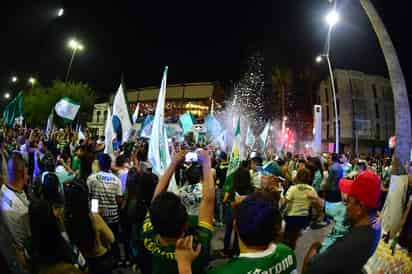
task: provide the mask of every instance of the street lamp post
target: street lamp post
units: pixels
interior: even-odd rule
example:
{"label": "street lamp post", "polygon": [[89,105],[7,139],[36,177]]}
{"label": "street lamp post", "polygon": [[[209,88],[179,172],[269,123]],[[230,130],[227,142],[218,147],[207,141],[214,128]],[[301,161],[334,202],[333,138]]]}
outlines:
{"label": "street lamp post", "polygon": [[335,84],[334,78],[333,71],[330,59],[330,45],[331,35],[333,28],[339,20],[339,16],[336,10],[336,1],[334,7],[331,12],[327,15],[325,19],[329,26],[327,37],[326,46],[326,53],[321,55],[316,58],[316,62],[321,63],[324,57],[326,59],[330,76],[330,80],[334,104],[335,122],[335,152],[339,154],[339,121],[337,103]]}
{"label": "street lamp post", "polygon": [[66,75],[65,82],[67,82],[69,78],[69,76],[71,69],[74,58],[77,51],[78,50],[83,50],[83,45],[76,40],[74,39],[73,39],[69,41],[68,46],[73,50],[72,54],[68,68]]}

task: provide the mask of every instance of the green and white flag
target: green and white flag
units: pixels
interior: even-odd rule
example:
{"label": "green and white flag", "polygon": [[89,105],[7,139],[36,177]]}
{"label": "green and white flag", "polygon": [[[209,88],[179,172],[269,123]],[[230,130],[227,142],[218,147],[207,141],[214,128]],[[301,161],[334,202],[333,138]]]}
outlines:
{"label": "green and white flag", "polygon": [[252,148],[255,143],[255,137],[253,131],[250,126],[250,124],[247,129],[245,144],[247,146],[251,148]]}
{"label": "green and white flag", "polygon": [[5,107],[3,114],[4,124],[5,122],[6,127],[13,127],[14,123],[15,123],[15,119],[23,116],[23,109],[22,105],[23,93],[19,92],[17,96]]}
{"label": "green and white flag", "polygon": [[270,128],[270,122],[268,122],[265,126],[265,127],[260,135],[260,137],[262,144],[262,152],[264,152],[266,148],[268,141],[269,134]]}
{"label": "green and white flag", "polygon": [[74,120],[80,108],[80,104],[77,103],[69,98],[65,97],[56,103],[54,110],[56,111],[56,114],[62,118],[69,120]]}
{"label": "green and white flag", "polygon": [[224,185],[224,192],[231,193],[233,192],[234,175],[235,171],[239,168],[241,162],[240,157],[240,136],[241,138],[240,131],[240,117],[239,117],[235,131],[235,135],[233,143],[232,150],[230,157],[229,165]]}

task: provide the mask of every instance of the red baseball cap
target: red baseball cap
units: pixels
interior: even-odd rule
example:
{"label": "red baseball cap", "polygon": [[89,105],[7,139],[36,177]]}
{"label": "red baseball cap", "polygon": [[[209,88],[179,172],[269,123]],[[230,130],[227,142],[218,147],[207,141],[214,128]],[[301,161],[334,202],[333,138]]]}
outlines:
{"label": "red baseball cap", "polygon": [[371,209],[377,208],[381,192],[381,186],[380,179],[374,172],[368,171],[364,171],[358,176],[354,180],[344,179],[340,180],[339,187],[340,191],[355,198],[366,206]]}

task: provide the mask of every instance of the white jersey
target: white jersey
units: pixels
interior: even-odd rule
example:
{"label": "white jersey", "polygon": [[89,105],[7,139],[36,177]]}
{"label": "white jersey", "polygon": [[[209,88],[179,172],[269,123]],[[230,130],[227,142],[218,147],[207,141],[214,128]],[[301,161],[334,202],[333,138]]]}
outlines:
{"label": "white jersey", "polygon": [[3,184],[0,190],[0,210],[6,224],[15,242],[19,247],[23,247],[24,242],[29,238],[30,234],[29,219],[28,212],[29,202],[25,193],[23,192],[20,193],[15,191],[10,188],[5,184]]}

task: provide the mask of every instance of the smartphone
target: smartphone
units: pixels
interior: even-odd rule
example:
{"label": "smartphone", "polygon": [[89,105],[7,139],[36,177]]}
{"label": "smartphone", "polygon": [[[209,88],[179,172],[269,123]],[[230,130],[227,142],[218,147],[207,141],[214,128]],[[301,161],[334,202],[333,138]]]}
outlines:
{"label": "smartphone", "polygon": [[98,206],[99,204],[99,200],[97,199],[92,199],[91,202],[91,212],[94,213],[98,213],[99,206]]}
{"label": "smartphone", "polygon": [[188,152],[185,156],[185,162],[188,163],[193,162],[197,162],[198,160],[197,153],[193,152]]}

